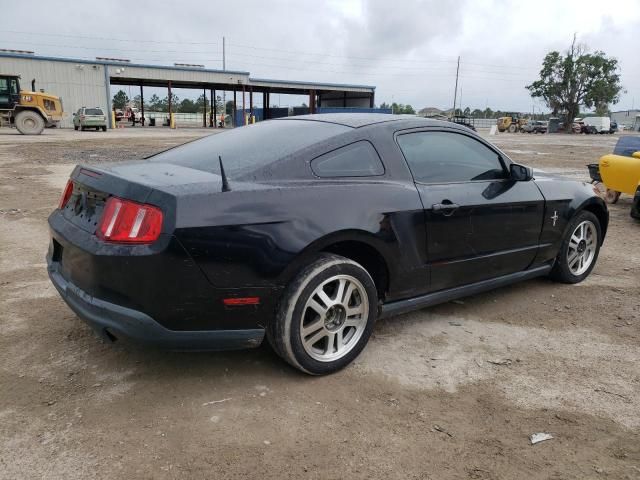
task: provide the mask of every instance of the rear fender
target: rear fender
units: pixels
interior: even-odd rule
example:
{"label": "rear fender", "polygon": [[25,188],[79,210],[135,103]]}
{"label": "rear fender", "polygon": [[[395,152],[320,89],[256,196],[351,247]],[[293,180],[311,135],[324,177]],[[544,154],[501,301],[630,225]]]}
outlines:
{"label": "rear fender", "polygon": [[371,233],[363,230],[345,230],[332,233],[318,239],[310,244],[299,253],[287,267],[283,273],[282,277],[286,285],[295,275],[318,256],[321,252],[326,251],[329,246],[344,242],[355,242],[364,244],[376,251],[383,259],[388,269],[393,268],[393,255],[383,241]]}

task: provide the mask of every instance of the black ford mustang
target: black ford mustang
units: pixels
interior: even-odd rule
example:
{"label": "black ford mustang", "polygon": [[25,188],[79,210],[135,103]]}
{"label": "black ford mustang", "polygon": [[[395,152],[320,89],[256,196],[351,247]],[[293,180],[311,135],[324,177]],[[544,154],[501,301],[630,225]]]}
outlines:
{"label": "black ford mustang", "polygon": [[452,123],[379,114],[340,114],[304,116],[268,121],[207,137],[155,155],[148,160],[104,166],[77,166],[58,206],[49,219],[52,238],[47,259],[50,278],[68,305],[106,339],[127,337],[173,349],[232,349],[258,346],[266,335],[274,349],[290,364],[308,373],[321,374],[337,370],[352,361],[366,345],[376,319],[542,275],[573,284],[582,280],[593,270],[609,221],[605,204],[586,183],[548,176],[512,162],[505,154],[467,128]]}

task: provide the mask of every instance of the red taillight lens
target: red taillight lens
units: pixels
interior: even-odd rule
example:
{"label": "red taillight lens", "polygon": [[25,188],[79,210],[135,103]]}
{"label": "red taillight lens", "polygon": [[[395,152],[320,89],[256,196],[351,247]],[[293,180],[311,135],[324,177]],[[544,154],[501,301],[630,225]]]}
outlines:
{"label": "red taillight lens", "polygon": [[66,205],[70,198],[73,192],[73,182],[69,179],[64,190],[58,206],[59,209],[63,209]]}
{"label": "red taillight lens", "polygon": [[96,234],[101,239],[109,242],[126,243],[151,243],[158,239],[161,231],[163,216],[161,210],[154,206],[138,203],[115,197],[110,197],[107,201]]}

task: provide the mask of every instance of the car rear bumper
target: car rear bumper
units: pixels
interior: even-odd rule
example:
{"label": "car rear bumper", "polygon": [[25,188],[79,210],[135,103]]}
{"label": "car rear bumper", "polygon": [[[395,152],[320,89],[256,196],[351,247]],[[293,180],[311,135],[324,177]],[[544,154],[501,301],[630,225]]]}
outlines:
{"label": "car rear bumper", "polygon": [[93,297],[65,279],[58,271],[56,262],[48,262],[48,271],[50,279],[68,306],[102,338],[111,342],[123,337],[139,342],[171,350],[229,350],[250,348],[260,346],[264,336],[264,329],[222,330],[184,331],[169,330],[144,313]]}

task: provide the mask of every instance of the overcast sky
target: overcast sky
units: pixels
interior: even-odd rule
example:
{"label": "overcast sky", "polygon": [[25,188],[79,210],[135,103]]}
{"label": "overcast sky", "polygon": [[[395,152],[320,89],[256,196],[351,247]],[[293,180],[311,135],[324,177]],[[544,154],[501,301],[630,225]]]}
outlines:
{"label": "overcast sky", "polygon": [[592,50],[601,50],[619,60],[625,94],[613,111],[640,106],[640,70],[639,49],[640,1],[564,0],[502,1],[482,0],[339,0],[321,1],[250,0],[221,2],[210,0],[150,1],[114,0],[98,2],[81,1],[26,0],[3,2],[0,47],[33,50],[38,54],[93,59],[96,55],[127,58],[136,63],[169,64],[175,62],[204,64],[209,68],[222,68],[222,36],[227,40],[226,68],[251,72],[251,77],[376,85],[376,103],[389,102],[409,103],[418,109],[429,106],[450,108],[453,102],[456,60],[461,55],[460,86],[463,107],[529,111],[543,107],[542,103],[532,100],[523,86],[536,79],[544,55],[551,50],[565,51],[574,34]]}

